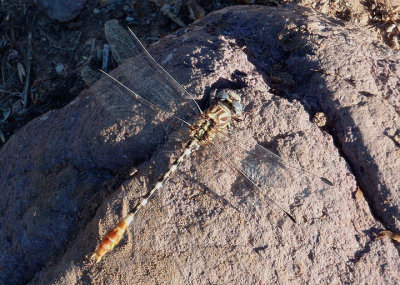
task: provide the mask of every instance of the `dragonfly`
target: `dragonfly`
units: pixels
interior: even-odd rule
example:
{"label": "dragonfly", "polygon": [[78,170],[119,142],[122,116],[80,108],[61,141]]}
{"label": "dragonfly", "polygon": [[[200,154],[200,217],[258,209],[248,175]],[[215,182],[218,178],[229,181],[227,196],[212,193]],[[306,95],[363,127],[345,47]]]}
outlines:
{"label": "dragonfly", "polygon": [[[137,106],[142,105],[155,112],[160,113],[178,122],[183,126],[180,132],[186,135],[186,143],[180,154],[155,184],[130,211],[104,236],[91,257],[97,263],[109,252],[117,246],[138,213],[164,184],[178,168],[181,163],[194,152],[199,152],[205,148],[210,149],[210,156],[218,156],[232,169],[238,173],[254,190],[261,192],[265,200],[276,207],[293,222],[297,222],[293,214],[286,208],[270,197],[268,189],[286,188],[296,181],[303,180],[315,179],[330,187],[334,184],[326,178],[317,175],[291,163],[257,143],[232,135],[231,129],[234,122],[243,120],[243,108],[240,96],[232,90],[220,90],[216,95],[216,102],[204,111],[192,95],[169,74],[162,66],[157,63],[132,31],[124,28],[115,20],[110,20],[105,23],[105,33],[113,51],[113,55],[117,62],[128,62],[131,69],[128,73],[136,75],[131,78],[126,78],[126,73],[115,76],[100,70],[102,79],[109,85],[99,84],[90,87],[97,95],[102,105],[112,114],[116,116],[128,116],[135,112]],[[150,112],[146,119],[154,119],[154,115]]]}

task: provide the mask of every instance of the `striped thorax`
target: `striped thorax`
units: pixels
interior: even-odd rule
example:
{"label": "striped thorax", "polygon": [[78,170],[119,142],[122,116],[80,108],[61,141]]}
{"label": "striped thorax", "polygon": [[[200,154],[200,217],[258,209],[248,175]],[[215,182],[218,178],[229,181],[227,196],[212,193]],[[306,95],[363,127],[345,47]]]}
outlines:
{"label": "striped thorax", "polygon": [[241,115],[242,110],[241,99],[237,94],[232,91],[220,91],[217,95],[217,104],[213,105],[202,114],[199,117],[195,124],[191,128],[190,134],[191,139],[197,141],[198,145],[203,145],[208,143],[214,138],[216,134],[220,132],[224,129],[229,127],[232,119],[239,120]]}

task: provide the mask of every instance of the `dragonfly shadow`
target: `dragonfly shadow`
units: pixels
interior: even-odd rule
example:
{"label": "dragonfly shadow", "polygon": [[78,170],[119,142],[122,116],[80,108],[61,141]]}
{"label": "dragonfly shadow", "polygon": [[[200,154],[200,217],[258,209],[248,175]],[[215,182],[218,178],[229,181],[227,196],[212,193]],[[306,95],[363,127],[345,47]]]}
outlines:
{"label": "dragonfly shadow", "polygon": [[203,191],[203,193],[209,196],[216,201],[222,206],[227,206],[233,209],[238,212],[241,211],[231,203],[228,199],[214,191],[206,184],[202,182],[197,182],[197,184]]}

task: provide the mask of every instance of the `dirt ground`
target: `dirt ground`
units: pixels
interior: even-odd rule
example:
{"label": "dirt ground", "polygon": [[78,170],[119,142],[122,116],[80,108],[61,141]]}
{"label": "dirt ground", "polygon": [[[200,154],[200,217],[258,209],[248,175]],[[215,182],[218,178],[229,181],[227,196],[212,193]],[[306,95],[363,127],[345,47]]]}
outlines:
{"label": "dirt ground", "polygon": [[[103,25],[106,20],[114,18],[133,29],[145,44],[149,44],[180,28],[185,26],[211,12],[228,6],[242,4],[257,4],[274,6],[286,4],[290,1],[218,0],[213,1],[191,0],[145,0],[139,1],[107,0],[91,1],[81,0],[71,1],[22,0],[18,1],[1,1],[0,12],[1,33],[0,44],[1,69],[0,88],[0,147],[21,127],[31,120],[53,109],[61,108],[70,102],[85,86],[80,76],[80,72],[100,51],[105,43]],[[395,49],[399,49],[400,29],[400,4],[399,0],[361,1],[356,0],[350,1],[316,1],[304,0],[298,1],[300,5],[311,7],[323,13],[345,21],[350,21],[379,31],[383,42]]]}

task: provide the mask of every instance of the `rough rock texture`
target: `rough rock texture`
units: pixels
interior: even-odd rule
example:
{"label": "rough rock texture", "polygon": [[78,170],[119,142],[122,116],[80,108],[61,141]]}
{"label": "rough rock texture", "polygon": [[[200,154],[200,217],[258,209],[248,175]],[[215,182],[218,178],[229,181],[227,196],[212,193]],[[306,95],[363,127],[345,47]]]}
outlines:
{"label": "rough rock texture", "polygon": [[[399,186],[400,160],[399,147],[392,138],[400,128],[398,109],[400,57],[375,41],[370,31],[350,26],[297,6],[282,8],[248,6],[229,8],[213,13],[184,30],[163,39],[149,49],[158,61],[202,103],[210,87],[217,85],[223,87],[238,78],[247,85],[237,91],[243,98],[245,120],[236,124],[235,135],[247,139],[254,139],[308,170],[330,178],[335,184],[334,188],[323,187],[317,181],[287,190],[277,187],[271,191],[275,198],[287,203],[299,221],[297,225],[266,201],[262,193],[251,193],[227,164],[207,151],[182,164],[181,168],[136,218],[120,245],[95,266],[89,259],[100,239],[154,183],[167,167],[170,155],[176,153],[164,140],[173,136],[173,123],[140,106],[135,118],[119,117],[106,111],[99,102],[101,95],[86,91],[62,110],[50,112],[30,123],[11,139],[0,151],[0,235],[1,241],[0,282],[43,284],[122,284],[278,284],[399,283],[399,246],[387,239],[375,240],[377,233],[385,227],[399,233]],[[312,114],[323,111],[328,119],[327,130],[322,130],[311,123]],[[129,60],[113,72],[117,75],[134,76]],[[355,199],[357,181],[371,206],[362,198]],[[131,165],[137,165],[138,172],[129,179],[124,179]]]}

